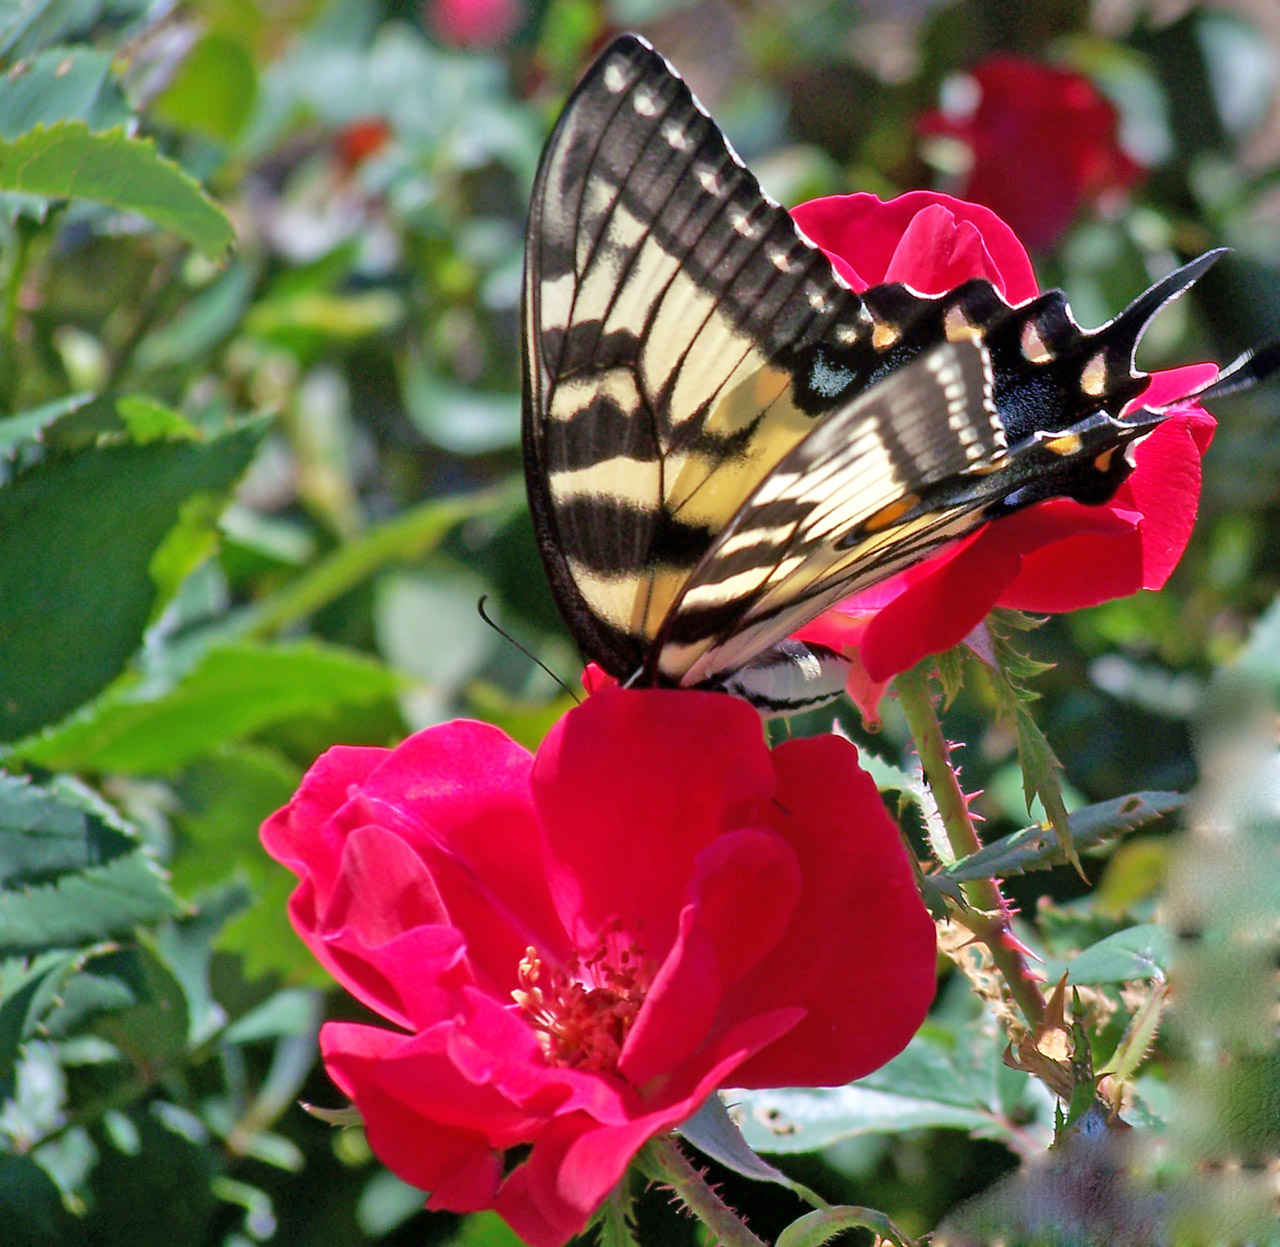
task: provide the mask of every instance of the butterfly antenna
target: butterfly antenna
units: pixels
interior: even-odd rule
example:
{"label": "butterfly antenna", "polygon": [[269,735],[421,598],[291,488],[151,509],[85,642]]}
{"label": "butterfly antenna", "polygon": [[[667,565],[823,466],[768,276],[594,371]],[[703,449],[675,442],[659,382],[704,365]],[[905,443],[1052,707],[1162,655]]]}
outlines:
{"label": "butterfly antenna", "polygon": [[477,604],[478,613],[487,625],[533,662],[538,667],[553,679],[577,704],[581,704],[581,699],[577,692],[524,645],[498,624],[485,610],[489,595],[485,594],[480,597]]}

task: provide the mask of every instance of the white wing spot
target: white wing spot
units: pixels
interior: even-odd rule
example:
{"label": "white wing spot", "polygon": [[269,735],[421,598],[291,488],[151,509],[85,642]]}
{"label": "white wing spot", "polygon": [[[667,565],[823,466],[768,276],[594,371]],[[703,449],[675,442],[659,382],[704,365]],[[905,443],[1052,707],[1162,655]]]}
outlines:
{"label": "white wing spot", "polygon": [[731,226],[735,231],[745,238],[753,238],[757,232],[756,228],[752,225],[747,215],[737,208],[730,208],[728,215],[728,219]]}
{"label": "white wing spot", "polygon": [[1087,363],[1082,371],[1080,384],[1084,393],[1091,397],[1098,397],[1105,391],[1107,380],[1107,370],[1104,352],[1098,352]]}
{"label": "white wing spot", "polygon": [[782,272],[788,272],[791,268],[791,261],[789,255],[784,251],[776,247],[769,247],[767,250],[767,256],[770,262]]}
{"label": "white wing spot", "polygon": [[674,122],[667,122],[663,128],[663,134],[668,143],[673,149],[681,151],[688,151],[692,145],[691,140],[683,128]]}
{"label": "white wing spot", "polygon": [[859,340],[859,333],[856,326],[844,324],[837,327],[835,331],[835,338],[843,345],[853,345]]}
{"label": "white wing spot", "polygon": [[636,91],[632,99],[632,105],[636,113],[645,116],[653,116],[657,110],[657,103],[652,93],[648,90],[643,88]]}
{"label": "white wing spot", "polygon": [[872,336],[872,344],[877,351],[890,349],[901,337],[899,330],[886,322],[880,322],[875,324]]}
{"label": "white wing spot", "polygon": [[822,290],[815,286],[808,286],[806,293],[809,304],[814,310],[821,311],[825,310],[827,303],[826,297]]}
{"label": "white wing spot", "polygon": [[962,308],[957,305],[952,305],[944,314],[944,329],[947,340],[953,342],[964,340],[981,341],[981,331],[970,321]]}
{"label": "white wing spot", "polygon": [[1023,326],[1021,333],[1021,347],[1023,355],[1031,364],[1042,364],[1052,360],[1053,354],[1044,340],[1036,324],[1029,320]]}
{"label": "white wing spot", "polygon": [[620,62],[614,61],[609,64],[604,71],[603,80],[605,86],[608,91],[615,94],[623,90],[626,85],[626,74]]}
{"label": "white wing spot", "polygon": [[695,175],[702,186],[708,193],[715,194],[720,193],[720,184],[715,170],[706,165],[695,168]]}

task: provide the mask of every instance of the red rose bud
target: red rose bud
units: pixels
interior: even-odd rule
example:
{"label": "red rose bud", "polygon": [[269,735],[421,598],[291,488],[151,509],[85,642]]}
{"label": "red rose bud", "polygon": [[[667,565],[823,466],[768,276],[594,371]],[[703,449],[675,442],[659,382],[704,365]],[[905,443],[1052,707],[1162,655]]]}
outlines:
{"label": "red rose bud", "polygon": [[1088,78],[1077,73],[1010,56],[996,56],[980,64],[968,76],[974,95],[962,110],[948,109],[923,114],[916,123],[921,134],[958,140],[968,149],[970,164],[957,193],[994,210],[1026,244],[1036,250],[1051,248],[1082,207],[1106,191],[1128,189],[1140,180],[1144,171],[1119,146],[1117,111]]}
{"label": "red rose bud", "polygon": [[874,1070],[901,1050],[925,1016],[934,991],[935,938],[896,829],[849,741],[833,736],[791,741],[770,752],[753,708],[721,693],[601,690],[560,720],[533,757],[493,726],[463,721],[426,729],[394,749],[334,747],[313,766],[293,800],[262,827],[266,849],[300,877],[289,911],[299,935],[339,982],[395,1028],[329,1022],[320,1033],[325,1066],[362,1115],[371,1147],[402,1179],[431,1193],[427,1206],[461,1212],[493,1207],[533,1247],[555,1247],[582,1230],[645,1141],[689,1118],[717,1088],[840,1084]]}

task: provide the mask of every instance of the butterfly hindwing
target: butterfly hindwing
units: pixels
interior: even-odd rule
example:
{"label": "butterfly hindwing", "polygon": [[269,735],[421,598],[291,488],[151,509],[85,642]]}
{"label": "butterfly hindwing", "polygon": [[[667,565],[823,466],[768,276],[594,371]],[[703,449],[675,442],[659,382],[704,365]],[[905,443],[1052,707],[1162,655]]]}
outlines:
{"label": "butterfly hindwing", "polygon": [[987,474],[997,469],[1006,454],[1005,432],[995,410],[990,359],[982,344],[966,340],[936,347],[874,385],[824,420],[793,448],[749,496],[692,573],[659,638],[656,663],[661,674],[696,681],[716,679],[778,643],[827,606],[917,560],[980,523],[984,490],[948,501],[930,500],[932,489],[969,473]]}

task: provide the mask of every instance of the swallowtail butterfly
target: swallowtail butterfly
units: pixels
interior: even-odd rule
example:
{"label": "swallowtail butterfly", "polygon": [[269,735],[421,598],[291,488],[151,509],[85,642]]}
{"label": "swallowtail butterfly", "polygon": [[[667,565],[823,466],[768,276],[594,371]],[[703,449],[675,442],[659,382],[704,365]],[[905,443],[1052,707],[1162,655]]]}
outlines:
{"label": "swallowtail butterfly", "polygon": [[1057,290],[1011,307],[986,280],[974,279],[937,298],[891,283],[855,294],[782,208],[769,199],[674,69],[643,38],[626,34],[607,47],[573,92],[542,155],[529,214],[523,295],[525,469],[536,535],[559,607],[585,655],[626,684],[727,689],[776,714],[814,704],[839,692],[843,668],[835,655],[785,639],[834,602],[887,577],[984,523],[1054,495],[1098,504],[1110,498],[1131,469],[1124,450],[1164,419],[1164,408],[1116,417],[1146,382],[1133,363],[1137,341],[1156,311],[1190,287],[1218,256],[1211,251],[1158,282],[1103,328],[1082,332]]}

